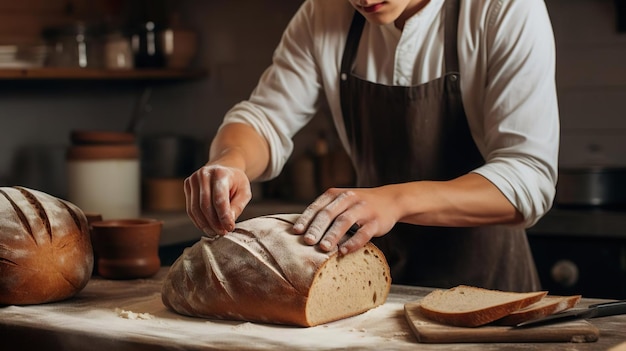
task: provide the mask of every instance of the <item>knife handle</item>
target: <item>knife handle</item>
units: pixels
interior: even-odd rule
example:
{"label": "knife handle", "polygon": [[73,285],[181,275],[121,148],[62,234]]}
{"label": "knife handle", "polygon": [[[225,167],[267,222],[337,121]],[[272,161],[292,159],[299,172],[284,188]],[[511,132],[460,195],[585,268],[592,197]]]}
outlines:
{"label": "knife handle", "polygon": [[594,318],[622,314],[626,314],[626,300],[620,300],[616,301],[590,305],[589,308],[594,310],[593,316],[588,317],[590,318]]}

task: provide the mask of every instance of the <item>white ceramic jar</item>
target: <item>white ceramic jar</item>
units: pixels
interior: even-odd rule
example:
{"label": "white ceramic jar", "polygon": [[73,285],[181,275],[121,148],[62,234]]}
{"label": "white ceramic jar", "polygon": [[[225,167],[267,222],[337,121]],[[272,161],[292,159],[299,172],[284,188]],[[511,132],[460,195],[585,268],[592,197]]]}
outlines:
{"label": "white ceramic jar", "polygon": [[141,208],[141,197],[139,149],[136,143],[134,134],[128,133],[92,131],[78,131],[72,133],[72,145],[68,150],[67,156],[68,186],[68,200],[78,206],[85,212],[101,214],[104,219],[136,218],[140,216]]}

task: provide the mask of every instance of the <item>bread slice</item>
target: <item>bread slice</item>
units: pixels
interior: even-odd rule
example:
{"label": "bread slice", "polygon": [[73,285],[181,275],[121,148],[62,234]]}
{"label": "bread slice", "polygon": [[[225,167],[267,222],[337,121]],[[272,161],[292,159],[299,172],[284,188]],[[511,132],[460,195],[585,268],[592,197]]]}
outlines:
{"label": "bread slice", "polygon": [[238,223],[234,231],[224,236],[211,238],[205,237],[183,252],[171,267],[162,287],[162,298],[164,305],[180,314],[199,317],[303,326],[313,326],[356,315],[383,304],[387,299],[391,284],[391,277],[388,264],[383,253],[371,243],[348,255],[339,255],[337,249],[330,252],[324,252],[315,247],[304,244],[302,236],[294,234],[292,227],[299,214],[281,214],[254,218]]}
{"label": "bread slice", "polygon": [[494,322],[494,324],[500,325],[513,326],[523,322],[543,317],[569,309],[575,306],[579,301],[582,295],[564,296],[558,296],[548,295],[539,301],[529,306],[514,312]]}
{"label": "bread slice", "polygon": [[430,293],[420,301],[420,308],[423,315],[429,319],[439,322],[443,324],[466,327],[477,327],[494,321],[541,300],[546,295],[547,291],[532,292],[524,293],[498,291],[463,285],[445,290],[436,290]]}

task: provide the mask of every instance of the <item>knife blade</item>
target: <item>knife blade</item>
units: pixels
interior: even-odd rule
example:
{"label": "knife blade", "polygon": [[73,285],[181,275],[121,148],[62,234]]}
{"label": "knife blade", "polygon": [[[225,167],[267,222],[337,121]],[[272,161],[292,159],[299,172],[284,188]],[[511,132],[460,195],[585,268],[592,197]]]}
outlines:
{"label": "knife blade", "polygon": [[527,327],[543,325],[580,319],[587,319],[603,317],[622,314],[626,314],[626,300],[620,300],[590,305],[586,308],[571,309],[567,311],[523,322],[516,325],[516,327]]}

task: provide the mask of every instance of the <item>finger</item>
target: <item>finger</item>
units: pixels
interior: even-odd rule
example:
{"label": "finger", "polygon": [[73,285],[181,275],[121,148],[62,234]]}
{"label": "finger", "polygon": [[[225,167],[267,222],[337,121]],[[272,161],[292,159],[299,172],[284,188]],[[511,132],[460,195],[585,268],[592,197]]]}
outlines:
{"label": "finger", "polygon": [[193,220],[193,215],[191,210],[193,206],[193,194],[191,190],[191,176],[184,180],[184,191],[185,195],[186,211],[189,217]]}
{"label": "finger", "polygon": [[366,224],[358,229],[348,240],[339,245],[339,252],[344,255],[354,252],[366,245],[370,241],[374,234],[372,225],[368,225]]}
{"label": "finger", "polygon": [[252,195],[249,182],[247,186],[239,187],[237,189],[231,200],[231,210],[233,217],[234,222],[240,216],[244,209],[250,201],[252,197]]}
{"label": "finger", "polygon": [[215,210],[217,225],[224,234],[234,229],[234,222],[233,213],[231,209],[230,203],[231,181],[227,175],[220,172],[215,172],[213,175],[211,180],[212,184],[212,204]]}
{"label": "finger", "polygon": [[310,224],[304,237],[305,243],[314,244],[320,241],[320,247],[324,250],[330,250],[335,247],[338,241],[355,221],[357,217],[351,217],[355,211],[346,212],[350,207],[354,205],[356,197],[354,192],[350,191],[346,191],[338,194],[323,208],[317,213]]}
{"label": "finger", "polygon": [[330,212],[326,209],[321,209],[315,216],[312,222],[309,224],[303,239],[306,244],[312,245],[317,244],[323,238],[324,234],[331,224],[333,219],[330,215]]}
{"label": "finger", "polygon": [[194,224],[206,234],[210,236],[216,235],[211,227],[202,208],[201,193],[199,182],[201,182],[199,175],[195,174],[185,180],[185,186],[187,209],[187,213]]}
{"label": "finger", "polygon": [[306,208],[296,221],[293,228],[296,234],[300,234],[304,233],[307,229],[312,221],[320,210],[332,201],[332,197],[327,193],[323,193],[325,194],[320,195],[317,199]]}
{"label": "finger", "polygon": [[185,179],[184,184],[184,189],[186,205],[186,211],[188,216],[192,221],[197,228],[202,229],[205,225],[200,218],[196,218],[195,209],[197,202],[196,198],[195,193],[192,189],[192,179],[193,175]]}
{"label": "finger", "polygon": [[339,216],[335,219],[330,227],[324,234],[322,239],[319,244],[321,249],[325,251],[329,251],[336,247],[340,241],[346,234],[351,226],[355,223],[355,219],[351,216],[350,216],[348,212],[344,212],[343,214]]}
{"label": "finger", "polygon": [[224,230],[217,217],[217,213],[212,201],[213,195],[212,179],[214,179],[213,170],[209,168],[206,168],[199,172],[200,176],[198,182],[199,186],[195,191],[198,195],[199,199],[199,205],[198,207],[202,213],[203,217],[207,223],[206,229],[204,229],[205,233],[209,233],[221,235],[227,234],[225,230]]}

